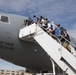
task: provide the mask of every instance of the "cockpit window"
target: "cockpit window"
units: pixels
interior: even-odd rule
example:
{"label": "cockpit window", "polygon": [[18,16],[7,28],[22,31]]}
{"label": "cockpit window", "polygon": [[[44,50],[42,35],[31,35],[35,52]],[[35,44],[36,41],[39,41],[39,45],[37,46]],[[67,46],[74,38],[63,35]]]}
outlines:
{"label": "cockpit window", "polygon": [[9,18],[6,16],[4,16],[0,15],[0,21],[2,22],[9,23]]}

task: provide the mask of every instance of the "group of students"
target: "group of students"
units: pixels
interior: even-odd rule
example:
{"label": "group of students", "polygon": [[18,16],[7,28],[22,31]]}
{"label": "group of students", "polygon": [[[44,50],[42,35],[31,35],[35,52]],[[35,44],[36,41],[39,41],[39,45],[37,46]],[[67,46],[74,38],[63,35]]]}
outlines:
{"label": "group of students", "polygon": [[54,22],[50,23],[50,21],[48,19],[41,16],[39,17],[41,18],[39,18],[34,15],[33,18],[33,22],[41,26],[41,28],[44,28],[42,29],[48,33],[48,34],[52,34],[56,36],[58,38],[59,38],[63,46],[70,52],[71,52],[71,49],[69,45],[70,39],[70,38],[65,28],[61,27],[60,24],[56,24],[55,26]]}
{"label": "group of students", "polygon": [[34,15],[33,18],[34,19],[28,18],[30,19],[25,22],[27,27],[27,25],[30,25],[34,23],[38,24],[41,28],[49,34],[53,34],[54,35],[58,38],[59,38],[63,46],[70,52],[71,52],[71,49],[69,45],[70,39],[68,34],[65,28],[61,27],[60,24],[56,24],[55,26],[54,22],[50,23],[50,21],[46,18],[42,17],[44,16],[40,16],[40,18],[39,18]]}

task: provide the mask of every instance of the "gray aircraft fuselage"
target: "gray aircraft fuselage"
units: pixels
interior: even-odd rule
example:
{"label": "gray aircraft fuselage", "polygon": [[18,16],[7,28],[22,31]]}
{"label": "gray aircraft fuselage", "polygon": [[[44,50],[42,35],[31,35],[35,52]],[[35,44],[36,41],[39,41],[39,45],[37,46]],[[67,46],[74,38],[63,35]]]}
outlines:
{"label": "gray aircraft fuselage", "polygon": [[49,55],[42,49],[43,48],[39,46],[37,42],[32,42],[24,41],[19,39],[19,32],[21,27],[24,23],[23,21],[24,19],[28,19],[27,17],[23,16],[8,14],[0,14],[0,15],[9,17],[9,23],[3,22],[0,21],[0,58],[1,58],[5,60],[21,66],[32,69],[34,69],[47,70],[45,71],[53,69],[52,68],[52,67]]}

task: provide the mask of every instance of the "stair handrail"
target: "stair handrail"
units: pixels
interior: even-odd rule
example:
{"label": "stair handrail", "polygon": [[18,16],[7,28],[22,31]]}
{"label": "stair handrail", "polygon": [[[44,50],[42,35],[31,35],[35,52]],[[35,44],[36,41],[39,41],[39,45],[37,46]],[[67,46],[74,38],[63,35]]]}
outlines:
{"label": "stair handrail", "polygon": [[24,25],[26,24],[22,24],[20,28],[21,29],[27,26]]}
{"label": "stair handrail", "polygon": [[[58,41],[60,45],[61,44],[62,46],[62,44],[59,38],[53,34],[51,32],[50,35],[52,38],[55,37]],[[52,36],[53,36],[53,37],[52,37]]]}
{"label": "stair handrail", "polygon": [[69,41],[64,37],[62,35],[60,36],[66,40],[64,41],[66,41],[72,46],[75,48],[76,48],[76,47],[73,43]]}
{"label": "stair handrail", "polygon": [[[59,44],[62,44],[59,38],[53,34],[51,33],[50,34],[47,32],[46,28],[42,27],[42,29],[44,29],[48,35],[49,34],[51,37],[54,39],[53,37],[55,37],[59,41]],[[54,36],[52,37],[52,36]],[[40,27],[40,26],[39,26]]]}
{"label": "stair handrail", "polygon": [[[59,38],[56,36],[54,34],[50,33],[49,35],[46,29],[45,28],[42,28],[42,29],[44,29],[45,31],[49,36],[52,37],[55,40],[54,38],[56,38],[56,41],[60,44],[60,48],[59,48],[60,53],[62,57],[62,44]],[[41,28],[41,26],[39,25],[38,26]],[[37,27],[37,24],[36,24],[36,27]],[[52,36],[53,36],[53,37]],[[54,38],[53,37],[54,37]],[[58,40],[58,41],[57,40]]]}

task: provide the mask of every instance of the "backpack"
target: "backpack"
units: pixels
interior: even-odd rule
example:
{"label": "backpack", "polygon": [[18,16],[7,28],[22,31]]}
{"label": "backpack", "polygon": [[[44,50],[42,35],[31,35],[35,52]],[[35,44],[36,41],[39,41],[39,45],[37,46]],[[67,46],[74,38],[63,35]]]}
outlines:
{"label": "backpack", "polygon": [[65,36],[64,30],[66,30],[62,27],[61,26],[60,31],[61,35],[64,36]]}
{"label": "backpack", "polygon": [[52,31],[53,29],[53,25],[52,24],[50,28],[51,28]]}
{"label": "backpack", "polygon": [[[66,41],[67,40],[68,43],[70,42],[70,37],[69,37],[69,34],[67,33],[66,29],[63,28],[59,30],[61,30],[61,34],[64,37],[63,40],[65,40]],[[66,38],[64,39],[64,38]],[[65,39],[67,39],[65,40]],[[68,41],[69,41],[69,42]]]}

